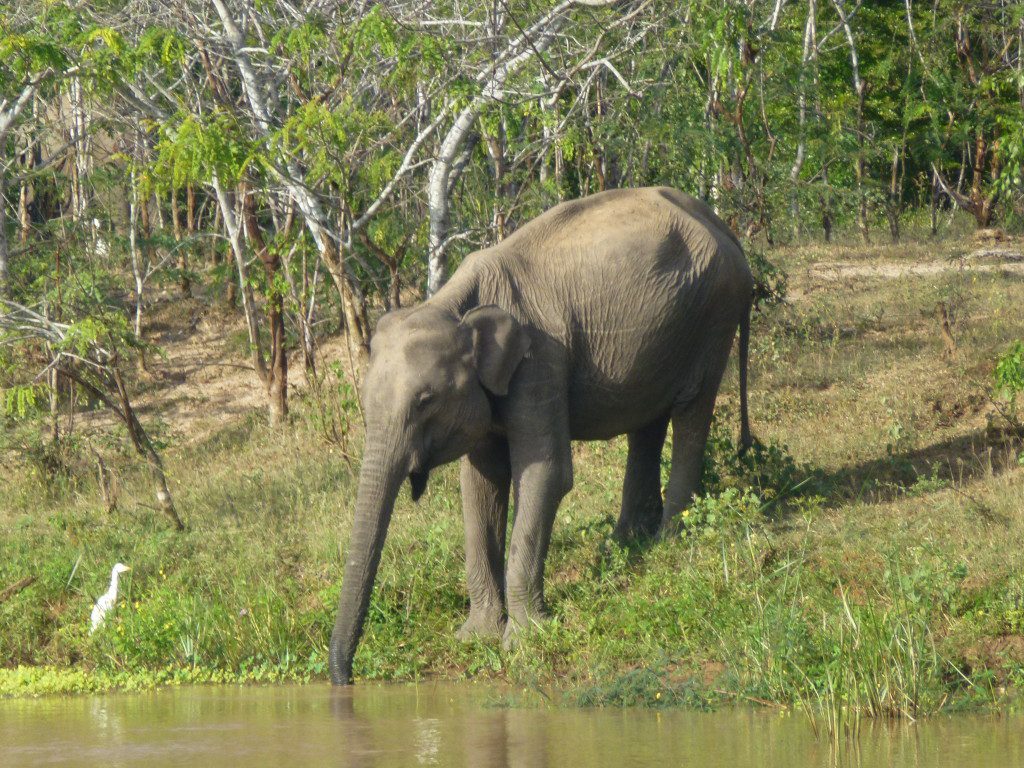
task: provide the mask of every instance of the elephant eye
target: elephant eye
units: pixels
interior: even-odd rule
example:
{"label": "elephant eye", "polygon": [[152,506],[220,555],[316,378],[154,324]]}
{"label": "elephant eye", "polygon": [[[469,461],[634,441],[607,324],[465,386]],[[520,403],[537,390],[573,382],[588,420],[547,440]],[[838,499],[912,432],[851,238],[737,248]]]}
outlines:
{"label": "elephant eye", "polygon": [[434,399],[434,393],[429,390],[422,390],[416,398],[416,405],[418,408],[422,408],[430,404]]}

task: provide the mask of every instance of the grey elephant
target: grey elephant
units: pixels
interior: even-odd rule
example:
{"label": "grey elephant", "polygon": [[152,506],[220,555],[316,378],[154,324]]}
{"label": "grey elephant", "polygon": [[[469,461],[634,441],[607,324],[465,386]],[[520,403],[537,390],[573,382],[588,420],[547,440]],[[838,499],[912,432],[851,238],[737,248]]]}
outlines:
{"label": "grey elephant", "polygon": [[[423,493],[430,470],[460,458],[469,615],[458,635],[504,635],[507,643],[518,629],[545,617],[544,567],[557,506],[573,485],[571,441],[628,436],[628,451],[617,537],[657,534],[699,491],[703,457],[715,401],[736,331],[740,327],[741,446],[750,445],[745,382],[753,279],[739,241],[705,203],[668,187],[609,191],[555,206],[497,245],[471,254],[436,295],[416,307],[388,313],[379,320],[364,381],[365,447],[342,591],[328,655],[333,683],[351,683],[352,660],[359,641],[396,495],[407,476],[414,500]],[[660,458],[670,420],[673,426],[671,471],[663,503],[660,485]],[[506,535],[510,488],[516,511],[506,562]]]}

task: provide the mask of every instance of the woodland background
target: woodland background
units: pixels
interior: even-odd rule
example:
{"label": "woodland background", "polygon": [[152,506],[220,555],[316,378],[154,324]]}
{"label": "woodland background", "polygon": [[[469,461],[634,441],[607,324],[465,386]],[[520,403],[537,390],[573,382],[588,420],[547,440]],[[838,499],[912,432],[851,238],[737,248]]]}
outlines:
{"label": "woodland background", "polygon": [[926,214],[932,235],[951,206],[970,212],[979,227],[1020,224],[1024,149],[1024,5],[1017,2],[696,1],[394,2],[134,1],[124,2],[19,2],[0,5],[0,297],[4,302],[0,363],[8,416],[61,398],[61,377],[118,411],[140,453],[156,461],[151,442],[132,414],[125,368],[146,365],[146,310],[158,285],[241,308],[247,320],[251,361],[266,392],[269,419],[278,423],[287,416],[287,350],[299,349],[305,370],[316,376],[318,338],[345,329],[353,360],[366,351],[374,312],[436,290],[465,253],[502,239],[519,224],[561,200],[620,186],[670,184],[707,200],[748,241],[768,244],[832,237],[837,230],[854,230],[863,241],[900,239],[909,217]]}
{"label": "woodland background", "polygon": [[[466,609],[457,468],[441,468],[418,506],[401,493],[355,670],[360,678],[497,677],[531,688],[576,689],[580,703],[708,706],[737,700],[803,707],[835,734],[863,715],[890,717],[969,707],[1013,707],[1024,687],[1024,411],[1024,319],[1020,311],[1024,214],[1024,2],[474,0],[359,2],[315,0],[0,1],[0,696],[188,682],[324,678],[362,441],[358,381],[376,316],[434,292],[468,252],[493,243],[556,202],[620,186],[668,184],[707,200],[741,237],[759,282],[751,351],[753,430],[763,441],[741,461],[734,450],[735,375],[727,374],[705,463],[705,493],[686,514],[679,538],[624,547],[612,542],[626,441],[575,444],[576,488],[560,510],[546,576],[556,619],[514,653],[451,638]],[[102,631],[88,635],[90,609],[118,560],[133,566],[116,610]]]}

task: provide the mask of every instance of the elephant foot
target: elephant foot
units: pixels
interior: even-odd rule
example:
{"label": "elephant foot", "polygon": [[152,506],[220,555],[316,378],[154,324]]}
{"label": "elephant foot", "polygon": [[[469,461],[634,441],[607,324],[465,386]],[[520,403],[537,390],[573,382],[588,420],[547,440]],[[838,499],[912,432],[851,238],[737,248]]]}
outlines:
{"label": "elephant foot", "polygon": [[502,642],[504,650],[508,651],[512,650],[518,645],[519,639],[533,629],[550,621],[551,615],[545,610],[531,612],[517,619],[510,616],[504,631]]}
{"label": "elephant foot", "polygon": [[636,524],[619,522],[613,533],[613,538],[621,545],[626,546],[632,544],[649,542],[658,538],[660,527],[660,519],[654,525],[646,521],[642,524]]}
{"label": "elephant foot", "polygon": [[678,510],[674,515],[664,517],[658,530],[655,536],[656,541],[664,541],[676,538],[682,533],[683,529],[682,510]]}
{"label": "elephant foot", "polygon": [[476,615],[472,613],[455,635],[457,639],[463,642],[468,642],[475,639],[495,639],[502,638],[506,628],[506,620],[502,614],[485,615]]}
{"label": "elephant foot", "polygon": [[648,541],[657,537],[662,523],[663,506],[659,497],[657,505],[648,505],[623,509],[612,536],[621,544]]}

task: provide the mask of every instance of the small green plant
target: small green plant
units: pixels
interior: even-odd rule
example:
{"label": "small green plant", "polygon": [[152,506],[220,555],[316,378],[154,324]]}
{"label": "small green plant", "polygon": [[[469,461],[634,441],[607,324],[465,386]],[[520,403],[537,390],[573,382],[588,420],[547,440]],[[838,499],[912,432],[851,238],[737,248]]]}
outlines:
{"label": "small green plant", "polygon": [[913,496],[920,496],[948,488],[951,484],[948,479],[940,476],[940,471],[941,463],[935,462],[931,465],[930,474],[919,474],[915,481],[906,490],[907,494]]}
{"label": "small green plant", "polygon": [[[1024,391],[1024,342],[1018,340],[1003,354],[997,358],[993,376],[995,396],[991,401],[996,411],[1012,429],[1019,430],[1023,428],[1017,409],[1018,395]],[[1024,452],[1018,458],[1018,462],[1024,465]]]}
{"label": "small green plant", "polygon": [[688,679],[680,681],[673,680],[664,668],[642,668],[628,671],[606,684],[587,687],[575,694],[575,705],[583,707],[646,707],[655,708],[684,707],[703,710],[711,709],[713,702],[698,680]]}
{"label": "small green plant", "polygon": [[754,279],[753,305],[755,310],[759,311],[766,307],[772,307],[783,303],[786,298],[788,287],[788,275],[781,267],[769,260],[762,251],[752,249],[747,254],[749,263]]}
{"label": "small green plant", "polygon": [[762,521],[764,505],[759,497],[749,490],[742,490],[735,488],[728,488],[720,494],[709,494],[696,498],[691,506],[681,512],[679,517],[682,536],[711,535],[755,526]]}
{"label": "small green plant", "polygon": [[816,473],[809,465],[797,463],[786,446],[773,441],[767,444],[755,440],[753,445],[741,455],[729,428],[730,414],[724,410],[720,416],[716,415],[707,444],[702,480],[705,491],[710,494],[719,494],[729,488],[748,490],[757,495],[766,507],[798,495],[805,495],[815,492]]}
{"label": "small green plant", "polygon": [[0,388],[0,398],[3,408],[3,415],[17,419],[24,419],[35,412],[40,408],[47,390],[44,385],[33,383],[25,385],[16,385],[6,388]]}
{"label": "small green plant", "polygon": [[1018,340],[1011,346],[1009,350],[998,358],[994,374],[995,384],[998,392],[1007,400],[1013,400],[1019,393],[1024,392],[1024,342]]}
{"label": "small green plant", "polygon": [[309,406],[306,410],[307,421],[317,434],[328,443],[339,446],[344,457],[348,458],[350,454],[350,444],[353,427],[360,422],[360,408],[356,388],[345,373],[340,363],[334,362],[327,366],[326,372],[312,380],[307,399]]}

